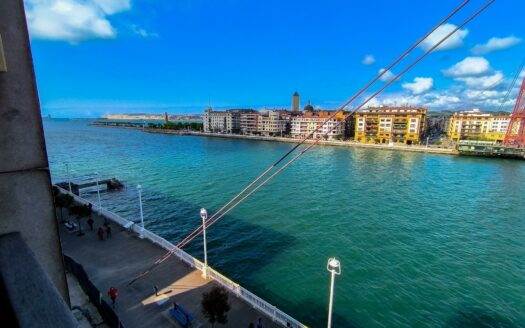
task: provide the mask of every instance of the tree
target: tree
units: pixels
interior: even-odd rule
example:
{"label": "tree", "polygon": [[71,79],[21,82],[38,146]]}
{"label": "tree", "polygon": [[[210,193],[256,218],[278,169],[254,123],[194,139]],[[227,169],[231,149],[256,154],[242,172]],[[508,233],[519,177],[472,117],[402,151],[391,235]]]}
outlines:
{"label": "tree", "polygon": [[70,207],[70,214],[75,215],[78,223],[79,229],[78,236],[83,236],[84,234],[81,229],[81,225],[80,221],[82,217],[87,217],[91,215],[92,211],[92,210],[89,206],[85,205],[73,205],[75,206]]}
{"label": "tree", "polygon": [[213,327],[216,322],[222,324],[227,323],[227,313],[230,309],[230,306],[228,302],[228,293],[223,287],[219,287],[215,286],[208,293],[203,293],[202,306],[202,314],[206,317]]}
{"label": "tree", "polygon": [[63,209],[65,208],[69,208],[73,202],[73,198],[71,195],[67,194],[63,194],[58,192],[54,194],[54,196],[55,206],[59,208],[60,210],[60,218],[63,223]]}

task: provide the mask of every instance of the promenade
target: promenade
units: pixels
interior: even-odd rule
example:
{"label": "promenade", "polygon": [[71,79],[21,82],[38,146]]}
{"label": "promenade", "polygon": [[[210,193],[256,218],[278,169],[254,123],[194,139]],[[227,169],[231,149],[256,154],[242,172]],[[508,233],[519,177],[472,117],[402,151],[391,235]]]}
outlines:
{"label": "promenade", "polygon": [[[206,280],[201,277],[201,272],[192,268],[174,256],[170,258],[145,277],[128,286],[129,281],[152,264],[156,259],[165,254],[165,250],[145,239],[141,239],[135,234],[111,222],[112,237],[99,241],[96,231],[105,221],[93,212],[94,231],[90,231],[84,218],[83,225],[84,236],[77,236],[77,232],[69,232],[62,224],[60,228],[60,236],[64,253],[83,266],[89,277],[101,292],[103,297],[110,303],[107,293],[110,287],[116,287],[119,291],[115,310],[126,328],[141,327],[181,327],[178,323],[169,316],[168,310],[176,302],[184,306],[195,318],[192,327],[211,327],[201,310],[202,294],[218,283],[211,280]],[[229,301],[231,308],[227,315],[228,323],[224,325],[216,324],[216,327],[248,327],[250,322],[256,324],[257,318],[262,317],[264,327],[281,327],[230,293]],[[155,296],[153,285],[159,287],[159,296]]]}

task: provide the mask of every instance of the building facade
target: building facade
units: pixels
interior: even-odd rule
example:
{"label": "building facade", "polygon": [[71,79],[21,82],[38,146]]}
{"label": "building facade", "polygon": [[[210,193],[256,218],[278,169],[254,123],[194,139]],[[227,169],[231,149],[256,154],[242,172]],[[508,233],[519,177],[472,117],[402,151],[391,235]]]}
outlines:
{"label": "building facade", "polygon": [[450,139],[454,141],[465,140],[476,140],[502,142],[508,129],[510,118],[510,114],[494,114],[481,111],[477,109],[466,111],[462,111],[454,113],[450,120],[447,134]]}
{"label": "building facade", "polygon": [[291,115],[289,111],[283,110],[270,110],[263,113],[259,113],[258,120],[258,128],[257,132],[262,135],[267,136],[279,136],[288,135],[290,128],[290,121]]}
{"label": "building facade", "polygon": [[204,132],[209,133],[238,133],[240,130],[240,118],[241,110],[214,111],[209,106],[205,111],[203,118],[203,126]]}
{"label": "building facade", "polygon": [[295,138],[305,138],[319,127],[318,131],[314,132],[311,138],[315,139],[319,138],[323,138],[327,140],[341,140],[344,136],[346,123],[341,121],[345,120],[345,116],[343,112],[337,113],[334,118],[328,119],[333,115],[334,111],[317,111],[308,109],[304,111],[303,115],[293,116],[291,120],[291,136]]}
{"label": "building facade", "polygon": [[242,109],[244,110],[239,110],[240,114],[240,130],[241,134],[257,134],[258,130],[259,112],[252,109]]}
{"label": "building facade", "polygon": [[363,143],[390,143],[419,144],[425,130],[427,108],[409,107],[371,107],[355,113],[355,129],[354,140]]}

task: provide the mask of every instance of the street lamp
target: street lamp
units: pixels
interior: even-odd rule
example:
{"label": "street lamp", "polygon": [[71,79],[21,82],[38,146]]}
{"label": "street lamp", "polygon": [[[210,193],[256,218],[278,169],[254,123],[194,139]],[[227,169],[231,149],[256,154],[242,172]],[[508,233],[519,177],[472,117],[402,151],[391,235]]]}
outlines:
{"label": "street lamp", "polygon": [[98,194],[98,205],[100,211],[101,208],[101,200],[100,196],[99,181],[99,173],[97,172],[95,172],[96,176],[97,196]]}
{"label": "street lamp", "polygon": [[331,274],[330,296],[329,303],[328,323],[326,327],[331,328],[332,315],[333,303],[333,297],[334,289],[335,275],[340,275],[341,273],[341,266],[339,261],[335,258],[330,258],[327,265],[327,269]]}
{"label": "street lamp", "polygon": [[142,200],[141,193],[142,189],[141,185],[137,185],[137,187],[139,198],[140,215],[141,221],[141,231],[139,235],[140,238],[144,238],[144,220],[143,213]]}
{"label": "street lamp", "polygon": [[207,249],[206,228],[206,222],[208,214],[207,215],[207,210],[203,208],[201,208],[200,213],[200,215],[202,219],[203,235],[204,253],[204,264],[202,277],[207,280],[207,269],[208,265],[207,256]]}
{"label": "street lamp", "polygon": [[67,182],[68,180],[69,192],[71,193],[72,191],[70,178],[69,173],[69,167],[68,163],[65,163],[66,168]]}

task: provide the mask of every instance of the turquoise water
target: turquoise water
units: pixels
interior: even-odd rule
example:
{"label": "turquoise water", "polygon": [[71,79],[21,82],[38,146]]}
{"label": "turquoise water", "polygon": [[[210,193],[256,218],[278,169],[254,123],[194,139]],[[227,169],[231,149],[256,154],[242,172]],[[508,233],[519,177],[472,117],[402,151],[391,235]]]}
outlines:
{"label": "turquoise water", "polygon": [[[208,231],[209,262],[215,268],[311,327],[326,326],[329,280],[326,264],[328,257],[336,256],[342,262],[342,274],[335,280],[334,327],[479,327],[525,327],[525,211],[524,202],[525,162],[334,147],[317,147]],[[70,162],[70,173],[75,181],[98,170],[102,177],[117,176],[128,187],[121,192],[102,193],[102,205],[130,219],[140,220],[135,185],[142,184],[146,227],[175,243],[200,224],[199,209],[204,206],[212,214],[289,148],[290,144],[228,139],[150,134],[138,131],[87,126],[85,121],[45,121],[44,126],[53,181],[65,180],[65,162]],[[201,259],[201,238],[188,245],[187,251]],[[96,191],[83,195],[96,201]]]}

